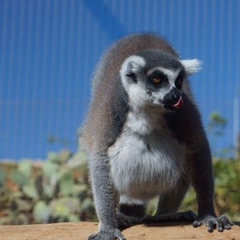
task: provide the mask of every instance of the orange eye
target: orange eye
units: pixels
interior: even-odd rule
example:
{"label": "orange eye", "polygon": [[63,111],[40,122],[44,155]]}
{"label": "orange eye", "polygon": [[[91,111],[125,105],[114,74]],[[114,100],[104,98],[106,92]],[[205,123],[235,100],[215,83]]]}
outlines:
{"label": "orange eye", "polygon": [[161,81],[161,79],[159,78],[155,78],[153,79],[154,83],[160,83]]}

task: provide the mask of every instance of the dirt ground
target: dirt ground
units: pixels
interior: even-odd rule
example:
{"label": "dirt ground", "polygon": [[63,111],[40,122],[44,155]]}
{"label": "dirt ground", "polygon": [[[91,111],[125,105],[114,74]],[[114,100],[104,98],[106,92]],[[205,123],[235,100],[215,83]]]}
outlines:
{"label": "dirt ground", "polygon": [[[0,240],[56,240],[86,240],[90,234],[96,233],[98,228],[98,224],[91,222],[83,222],[79,223],[66,223],[48,224],[30,225],[8,226],[0,226]],[[167,225],[165,224],[161,226],[159,225],[154,225],[148,226],[140,225],[124,230],[123,233],[127,240],[188,240],[198,239],[203,240],[240,240],[240,224],[233,226],[232,230],[225,231],[222,233],[215,231],[212,233],[208,233],[206,228],[202,226],[202,227],[195,229],[190,225],[174,224],[176,225]]]}

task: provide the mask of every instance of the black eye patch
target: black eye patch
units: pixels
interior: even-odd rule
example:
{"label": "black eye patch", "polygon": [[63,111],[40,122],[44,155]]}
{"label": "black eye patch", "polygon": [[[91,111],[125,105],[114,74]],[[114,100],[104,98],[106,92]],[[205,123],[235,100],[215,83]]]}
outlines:
{"label": "black eye patch", "polygon": [[166,75],[159,71],[155,71],[149,75],[147,81],[148,86],[152,91],[156,90],[162,86],[169,81],[168,80],[168,79]]}
{"label": "black eye patch", "polygon": [[175,86],[179,89],[181,89],[183,80],[184,80],[185,76],[185,74],[183,70],[181,70],[177,77],[175,81]]}

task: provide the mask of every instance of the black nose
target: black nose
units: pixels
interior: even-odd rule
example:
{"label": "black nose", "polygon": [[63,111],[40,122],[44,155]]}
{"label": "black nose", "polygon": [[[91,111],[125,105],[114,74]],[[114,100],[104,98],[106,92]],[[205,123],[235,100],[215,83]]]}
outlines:
{"label": "black nose", "polygon": [[179,100],[180,96],[180,94],[174,93],[173,93],[171,97],[173,101],[177,102]]}
{"label": "black nose", "polygon": [[177,103],[181,97],[181,95],[180,91],[176,88],[172,88],[170,92],[166,94],[163,100],[163,103],[167,105],[173,105]]}

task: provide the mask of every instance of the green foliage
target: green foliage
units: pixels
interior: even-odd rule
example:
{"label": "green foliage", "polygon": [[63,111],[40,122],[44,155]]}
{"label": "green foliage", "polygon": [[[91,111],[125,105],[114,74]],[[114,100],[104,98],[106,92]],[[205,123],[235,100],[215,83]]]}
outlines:
{"label": "green foliage", "polygon": [[217,112],[213,112],[210,116],[210,120],[208,126],[209,130],[212,134],[216,136],[220,136],[223,135],[223,131],[224,129],[227,125],[227,120],[223,117]]}
{"label": "green foliage", "polygon": [[13,182],[19,186],[20,187],[21,187],[27,184],[29,180],[29,178],[21,172],[20,172],[17,170],[13,170],[10,174],[10,176]]}
{"label": "green foliage", "polygon": [[[67,150],[58,154],[50,153],[47,160],[39,165],[42,165],[39,167],[34,166],[33,162],[26,160],[21,161],[15,168],[8,171],[0,170],[0,193],[2,193],[0,197],[0,224],[16,224],[39,223],[43,223],[67,221],[74,221],[91,220],[96,218],[89,184],[86,177],[87,173],[82,174],[83,169],[87,172],[86,162],[81,162],[81,166],[75,164],[73,168],[70,163],[73,156]],[[6,181],[6,171],[8,176],[8,181]],[[84,156],[82,152],[80,156]]]}
{"label": "green foliage", "polygon": [[[2,189],[5,183],[6,179],[6,175],[4,170],[2,169],[0,169],[0,189]],[[1,195],[1,190],[0,193]]]}
{"label": "green foliage", "polygon": [[239,220],[240,216],[240,160],[236,161],[236,160],[221,161],[219,160],[214,162],[215,171],[216,197],[216,207],[218,211],[225,214],[229,214],[235,218]]}
{"label": "green foliage", "polygon": [[[73,156],[66,151],[59,154],[50,153],[47,160],[37,165],[30,161],[24,160],[15,165],[9,165],[9,168],[4,165],[0,164],[0,224],[17,224],[46,223],[68,221],[74,222],[87,220],[92,221],[97,219],[94,208],[93,200],[87,175],[88,170],[86,162],[86,157],[82,151]],[[233,221],[240,221],[240,159],[218,160],[213,160],[215,182],[215,186],[216,211],[218,215],[223,214],[229,215]],[[196,196],[192,187],[187,194],[180,210],[192,210],[197,212]],[[148,204],[147,213],[153,215],[156,211],[157,197]]]}
{"label": "green foliage", "polygon": [[33,179],[29,179],[29,182],[22,187],[22,191],[25,196],[31,199],[36,200],[39,198],[39,195],[36,188],[35,184],[35,180]]}
{"label": "green foliage", "polygon": [[18,168],[18,172],[22,174],[26,177],[30,178],[33,172],[33,166],[31,161],[29,160],[22,160],[18,165],[17,170]]}
{"label": "green foliage", "polygon": [[51,213],[50,207],[49,207],[45,201],[41,200],[37,201],[33,207],[33,218],[34,218],[36,222],[41,222],[39,223],[45,222],[49,222],[50,217]]}
{"label": "green foliage", "polygon": [[[230,216],[233,221],[240,221],[240,159],[218,160],[213,161],[214,172],[215,184],[215,208],[218,215],[224,214]],[[196,199],[194,190],[191,188],[189,192],[188,192],[182,205],[182,210],[187,210],[191,209],[192,210],[197,211]]]}

